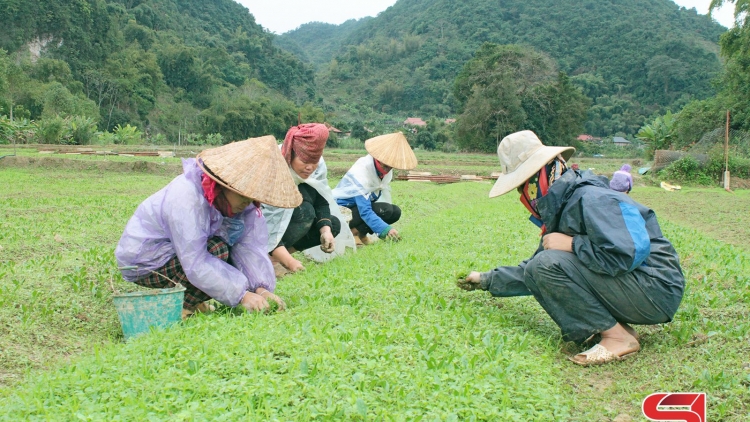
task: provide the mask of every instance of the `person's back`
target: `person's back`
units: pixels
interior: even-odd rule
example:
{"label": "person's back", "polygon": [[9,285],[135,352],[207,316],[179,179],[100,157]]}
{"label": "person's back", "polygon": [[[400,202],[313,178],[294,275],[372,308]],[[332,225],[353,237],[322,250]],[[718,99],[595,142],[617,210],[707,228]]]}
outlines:
{"label": "person's back", "polygon": [[632,175],[630,174],[631,166],[625,163],[620,169],[614,173],[610,182],[610,187],[611,189],[619,192],[628,193],[632,190],[633,182]]}
{"label": "person's back", "polygon": [[[549,208],[548,213],[557,216],[545,215],[548,224],[547,229],[553,232],[561,232],[571,235],[585,235],[588,240],[579,246],[576,251],[588,265],[590,269],[615,276],[629,271],[640,271],[659,281],[665,289],[676,294],[655,298],[656,301],[666,300],[665,307],[675,307],[668,311],[673,313],[680,301],[674,302],[674,298],[682,295],[684,288],[684,278],[677,253],[671,243],[663,236],[655,213],[651,209],[627,196],[606,189],[606,179],[587,171],[577,178],[564,175],[551,189],[544,201]],[[606,253],[598,246],[587,247],[596,243],[612,245]],[[644,231],[633,230],[637,225],[633,222],[642,219]],[[623,251],[633,249],[635,253],[632,257]],[[622,218],[615,218],[619,212]],[[550,207],[550,203],[556,204]]]}

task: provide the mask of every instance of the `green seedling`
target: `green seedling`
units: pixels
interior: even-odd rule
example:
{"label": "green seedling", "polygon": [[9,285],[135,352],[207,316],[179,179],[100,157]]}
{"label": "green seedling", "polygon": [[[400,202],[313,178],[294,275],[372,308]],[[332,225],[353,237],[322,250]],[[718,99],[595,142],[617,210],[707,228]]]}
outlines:
{"label": "green seedling", "polygon": [[273,300],[269,300],[268,302],[269,306],[267,309],[266,313],[273,313],[277,312],[279,308],[279,304],[275,301]]}
{"label": "green seedling", "polygon": [[468,281],[467,278],[469,273],[464,271],[457,273],[456,279],[456,284],[460,289],[470,291],[479,289],[480,287],[479,283]]}

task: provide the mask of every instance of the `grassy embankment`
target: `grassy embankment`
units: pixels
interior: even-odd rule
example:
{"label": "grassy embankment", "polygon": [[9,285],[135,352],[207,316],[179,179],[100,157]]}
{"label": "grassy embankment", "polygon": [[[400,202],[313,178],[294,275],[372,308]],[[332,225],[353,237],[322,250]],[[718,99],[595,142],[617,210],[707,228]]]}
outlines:
{"label": "grassy embankment", "polygon": [[397,225],[405,240],[399,244],[381,243],[281,280],[277,291],[291,307],[282,314],[234,316],[227,312],[195,318],[179,327],[122,344],[109,288],[110,276],[120,290],[133,287],[118,280],[111,252],[127,220],[139,202],[173,178],[170,174],[2,167],[0,183],[8,188],[0,199],[0,378],[0,419],[15,420],[31,418],[113,420],[169,419],[173,420],[234,419],[250,416],[260,419],[298,420],[341,418],[411,419],[424,415],[428,419],[607,420],[623,414],[638,419],[641,399],[655,391],[707,391],[710,420],[746,420],[750,414],[750,336],[750,285],[748,248],[741,239],[728,237],[728,225],[747,233],[750,192],[739,192],[729,201],[721,190],[696,190],[672,193],[653,188],[637,189],[633,197],[657,209],[664,231],[680,252],[689,286],[681,308],[672,324],[638,328],[643,336],[643,352],[622,364],[583,369],[568,363],[564,356],[577,350],[561,342],[556,327],[531,298],[493,299],[480,292],[464,293],[454,287],[455,273],[520,262],[534,250],[537,234],[514,197],[487,200],[490,183],[431,184],[396,182],[395,199],[404,209],[404,220]]}

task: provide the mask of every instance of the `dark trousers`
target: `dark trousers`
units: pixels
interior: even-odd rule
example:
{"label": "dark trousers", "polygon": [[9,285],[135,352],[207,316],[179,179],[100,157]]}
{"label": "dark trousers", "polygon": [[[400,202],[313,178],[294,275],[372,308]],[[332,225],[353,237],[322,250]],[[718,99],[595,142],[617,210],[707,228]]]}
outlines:
{"label": "dark trousers", "polygon": [[[380,202],[372,202],[372,210],[386,223],[390,225],[398,221],[401,216],[401,211],[399,207],[392,204]],[[352,218],[349,223],[349,227],[358,231],[360,235],[372,234],[373,230],[362,220],[357,206],[351,207],[352,213]]]}
{"label": "dark trousers", "polygon": [[[171,259],[162,267],[142,278],[135,281],[135,283],[144,287],[153,288],[167,288],[174,287],[172,281],[180,284],[185,287],[185,291],[183,305],[183,309],[193,311],[201,303],[211,299],[208,295],[190,283],[177,257],[176,256]],[[229,260],[230,248],[227,243],[222,240],[218,237],[213,237],[208,240],[207,250],[213,255],[227,263]]]}
{"label": "dark trousers", "polygon": [[592,272],[572,253],[555,250],[546,250],[540,252],[527,262],[524,272],[524,283],[540,304],[561,329],[564,340],[581,343],[592,335],[613,328],[617,322],[650,325],[671,321],[671,316],[654,304],[650,298],[672,294],[659,283],[643,272],[635,271],[615,277]]}
{"label": "dark trousers", "polygon": [[[320,229],[315,225],[316,213],[312,203],[304,201],[299,207],[295,208],[288,226],[278,246],[292,247],[299,251],[320,245]],[[330,216],[332,233],[335,238],[341,232],[341,223],[338,218],[334,216]]]}

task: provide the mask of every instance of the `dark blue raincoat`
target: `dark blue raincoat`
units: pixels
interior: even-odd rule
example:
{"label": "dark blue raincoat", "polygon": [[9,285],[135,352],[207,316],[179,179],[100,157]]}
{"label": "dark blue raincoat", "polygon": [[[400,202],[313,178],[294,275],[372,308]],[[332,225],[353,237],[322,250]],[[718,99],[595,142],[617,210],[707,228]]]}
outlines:
{"label": "dark blue raincoat", "polygon": [[561,329],[564,339],[581,343],[592,335],[611,328],[618,322],[638,324],[656,324],[670,321],[679,306],[683,294],[685,281],[675,249],[663,235],[653,211],[631,199],[628,195],[610,189],[607,179],[589,172],[577,172],[570,170],[561,176],[538,203],[539,212],[549,233],[562,233],[573,237],[573,253],[554,250],[544,250],[541,245],[532,257],[519,265],[501,267],[481,275],[481,288],[499,297],[533,295]]}

